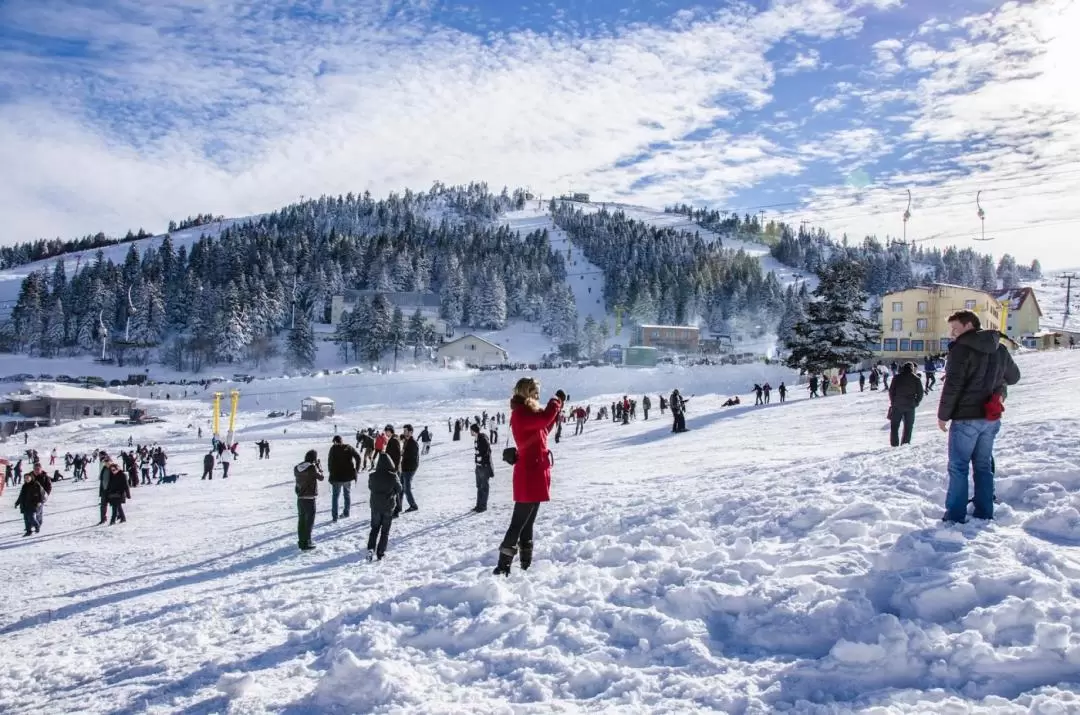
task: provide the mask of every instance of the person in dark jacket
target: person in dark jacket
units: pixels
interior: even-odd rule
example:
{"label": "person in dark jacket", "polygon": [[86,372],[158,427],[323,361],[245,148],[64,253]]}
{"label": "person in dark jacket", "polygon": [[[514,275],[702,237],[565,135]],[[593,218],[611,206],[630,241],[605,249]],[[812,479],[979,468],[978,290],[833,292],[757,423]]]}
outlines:
{"label": "person in dark jacket", "polygon": [[949,483],[943,520],[952,523],[963,523],[967,516],[969,468],[974,471],[974,518],[993,519],[994,486],[993,444],[1000,427],[1007,386],[1017,384],[1021,375],[1007,348],[1001,344],[1001,333],[994,330],[982,330],[978,316],[971,311],[963,310],[950,315],[948,321],[953,342],[950,346],[938,410],[938,426],[943,431],[948,431],[948,463]]}
{"label": "person in dark jacket", "polygon": [[393,425],[387,424],[384,429],[383,434],[386,439],[384,450],[395,466],[396,471],[400,474],[401,468],[401,441],[396,437]]}
{"label": "person in dark jacket", "polygon": [[682,397],[678,389],[674,389],[669,397],[668,404],[673,416],[673,424],[672,433],[679,433],[687,431],[685,419],[685,403],[688,401]]}
{"label": "person in dark jacket", "polygon": [[351,485],[357,478],[357,473],[361,466],[362,460],[361,456],[352,445],[343,443],[341,436],[334,436],[332,445],[328,452],[328,478],[332,491],[331,509],[332,521],[336,522],[338,518],[339,496],[344,495],[343,509],[341,513],[341,518],[346,518],[350,515],[351,499]]}
{"label": "person in dark jacket", "polygon": [[109,476],[106,488],[106,498],[111,509],[110,525],[114,525],[117,521],[126,522],[126,516],[124,512],[123,505],[130,496],[130,482],[119,465],[114,463],[109,466]]}
{"label": "person in dark jacket", "polygon": [[40,533],[40,525],[38,518],[40,511],[48,496],[43,487],[35,478],[33,472],[26,474],[14,506],[23,513],[25,532],[23,537],[30,536],[32,532]]}
{"label": "person in dark jacket", "polygon": [[369,475],[368,480],[371,514],[367,556],[369,561],[374,559],[383,560],[386,551],[393,515],[401,488],[398,476],[398,466],[387,453],[387,446],[397,440],[391,438],[379,440],[376,444],[375,468]]}
{"label": "person in dark jacket", "polygon": [[204,471],[202,476],[202,480],[208,479],[212,480],[212,476],[215,460],[213,450],[205,455],[203,461]]}
{"label": "person in dark jacket", "polygon": [[472,510],[477,513],[486,511],[489,494],[490,479],[494,477],[494,472],[491,457],[491,448],[489,440],[481,431],[480,426],[475,424],[469,427],[475,441],[474,456],[474,468],[477,492],[476,506]]}
{"label": "person in dark jacket", "polygon": [[[31,473],[34,477],[35,481],[39,483],[46,494],[46,499],[51,496],[52,488],[52,480],[39,462],[35,460]],[[37,516],[37,525],[39,529],[43,524],[43,510],[44,502],[38,505]]]}
{"label": "person in dark jacket", "polygon": [[315,450],[307,450],[303,461],[294,467],[295,491],[297,497],[298,519],[298,533],[299,549],[307,551],[315,548],[311,538],[315,517],[318,482],[324,479],[322,468]]}
{"label": "person in dark jacket", "polygon": [[935,360],[929,355],[924,358],[925,390],[927,392],[931,391],[936,382],[936,367]]}
{"label": "person in dark jacket", "polygon": [[99,502],[100,518],[98,525],[106,523],[109,505],[107,495],[109,482],[111,474],[111,466],[114,464],[108,454],[102,452],[99,457],[101,466],[99,472]]}
{"label": "person in dark jacket", "polygon": [[420,447],[413,435],[413,428],[411,424],[405,424],[403,428],[401,452],[400,475],[402,487],[402,492],[399,496],[394,516],[400,515],[404,501],[408,501],[409,507],[404,511],[409,512],[417,511],[418,507],[412,492],[412,480],[419,467]]}
{"label": "person in dark jacket", "polygon": [[515,503],[510,525],[500,546],[498,563],[493,573],[497,575],[508,575],[515,556],[520,548],[520,566],[525,571],[531,566],[533,551],[533,527],[540,503],[550,501],[551,459],[547,444],[548,435],[559,416],[568,396],[559,389],[543,409],[539,404],[540,383],[532,377],[523,377],[516,383],[511,401],[510,427],[518,453],[513,472],[513,498]]}
{"label": "person in dark jacket", "polygon": [[[902,444],[909,444],[911,440],[916,409],[920,403],[924,395],[922,384],[915,372],[915,365],[911,363],[905,363],[900,367],[900,372],[892,382],[888,391],[890,399],[889,417],[890,421],[890,443],[892,447],[897,447]],[[903,423],[903,434],[901,439],[899,429]]]}

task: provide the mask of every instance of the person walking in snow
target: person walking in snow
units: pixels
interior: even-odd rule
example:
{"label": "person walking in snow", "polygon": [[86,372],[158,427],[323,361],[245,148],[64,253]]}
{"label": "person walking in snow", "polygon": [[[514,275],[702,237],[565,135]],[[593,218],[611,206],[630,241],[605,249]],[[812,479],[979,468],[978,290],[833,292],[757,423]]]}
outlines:
{"label": "person walking in snow", "polygon": [[129,480],[126,479],[120,466],[114,463],[109,468],[109,475],[105,490],[105,497],[111,509],[110,525],[114,525],[118,520],[122,523],[126,522],[126,516],[124,512],[123,505],[131,496]]}
{"label": "person walking in snow", "polygon": [[223,472],[223,479],[228,479],[230,466],[235,457],[235,452],[231,449],[225,449],[221,452],[219,460],[222,466]]}
{"label": "person walking in snow", "polygon": [[312,541],[312,532],[315,519],[316,505],[318,490],[318,481],[324,481],[322,468],[315,450],[308,450],[305,455],[304,460],[295,466],[293,471],[295,480],[295,493],[297,498],[298,520],[297,528],[299,548],[305,551],[314,549],[315,545]]}
{"label": "person walking in snow", "polygon": [[859,370],[859,388],[860,392],[864,392],[866,381],[865,374],[863,370]]}
{"label": "person walking in snow", "polygon": [[778,388],[778,392],[781,404],[786,403],[786,398],[787,390],[785,382],[782,381]]}
{"label": "person walking in snow", "polygon": [[659,407],[662,418],[668,405],[666,399],[664,395],[659,395]]}
{"label": "person walking in snow", "polygon": [[[420,447],[413,435],[413,428],[411,424],[404,424],[401,443],[402,449],[400,468],[401,486],[394,515],[395,517],[401,514],[403,504],[406,500],[409,506],[404,512],[412,512],[417,511],[418,507],[413,495],[412,488],[413,478],[418,470],[420,458]],[[492,421],[492,430],[494,430],[494,421]]]}
{"label": "person walking in snow", "polygon": [[644,420],[647,421],[648,419],[648,414],[651,407],[651,401],[649,395],[644,395],[642,399],[642,407]]}
{"label": "person walking in snow", "polygon": [[808,382],[808,386],[809,394],[810,398],[815,398],[819,395],[817,394],[818,388],[818,377],[815,375],[810,375]]}
{"label": "person walking in snow", "polygon": [[551,459],[547,444],[548,435],[567,400],[567,395],[560,389],[549,400],[546,407],[540,407],[540,383],[532,377],[523,377],[515,385],[511,401],[510,427],[517,450],[517,458],[513,466],[513,490],[514,508],[509,527],[500,546],[498,563],[493,572],[494,575],[509,575],[515,555],[519,555],[519,566],[525,571],[531,566],[534,542],[533,528],[540,504],[550,500]]}
{"label": "person walking in snow", "polygon": [[477,492],[476,506],[471,510],[478,513],[486,511],[489,494],[490,479],[494,477],[494,472],[491,457],[491,447],[487,437],[483,435],[478,425],[471,425],[470,431],[474,439],[474,469]]}
{"label": "person walking in snow", "polygon": [[771,394],[772,388],[770,383],[766,382],[762,387],[763,403],[767,405],[771,403]]}
{"label": "person walking in snow", "polygon": [[[46,499],[51,496],[53,484],[51,479],[47,473],[43,468],[40,462],[35,462],[30,475],[42,488],[46,495]],[[38,507],[36,517],[37,525],[39,529],[43,524],[43,510],[44,502],[41,502]]]}
{"label": "person walking in snow", "polygon": [[[889,409],[890,431],[890,443],[892,447],[897,447],[903,444],[909,444],[911,440],[915,416],[915,411],[924,396],[922,385],[914,371],[914,363],[904,363],[901,367],[900,372],[894,379],[889,389],[890,405]],[[901,423],[903,427],[903,435],[898,434]]]}
{"label": "person walking in snow", "polygon": [[213,469],[215,462],[213,451],[209,451],[203,458],[203,464],[204,472],[203,470],[202,480],[212,480]]}
{"label": "person walking in snow", "polygon": [[931,391],[936,382],[936,364],[932,357],[928,355],[924,360],[925,390],[927,392]]}
{"label": "person walking in snow", "polygon": [[381,561],[384,557],[387,547],[394,511],[398,504],[398,497],[401,491],[401,484],[398,477],[398,466],[386,452],[386,447],[397,440],[383,434],[376,442],[375,469],[369,474],[368,485],[370,494],[369,503],[371,511],[369,536],[367,546],[367,560],[371,561],[376,558]]}
{"label": "person walking in snow", "polygon": [[763,389],[760,385],[755,383],[753,389],[755,396],[755,406],[764,404],[763,401]]}
{"label": "person walking in snow", "polygon": [[26,477],[21,487],[19,495],[16,500],[15,507],[20,510],[23,516],[25,530],[24,537],[29,536],[33,533],[40,533],[40,524],[38,517],[41,508],[47,500],[47,494],[42,485],[35,480],[31,472]]}
{"label": "person walking in snow", "polygon": [[432,436],[427,425],[425,426],[419,436],[419,440],[422,446],[421,453],[423,455],[429,454]]}
{"label": "person walking in snow", "polygon": [[332,522],[337,522],[339,517],[339,500],[343,494],[343,508],[341,512],[341,518],[346,518],[350,515],[351,499],[351,486],[356,481],[358,471],[361,466],[361,456],[352,446],[344,443],[339,435],[335,435],[329,448],[327,465],[329,482],[332,490],[331,503]]}
{"label": "person walking in snow", "polygon": [[839,385],[842,395],[846,395],[846,389],[848,384],[847,369],[846,367],[841,370],[841,373],[839,379]]}
{"label": "person walking in snow", "polygon": [[829,376],[823,373],[820,378],[820,389],[821,397],[827,397],[828,391],[830,387],[830,380]]}
{"label": "person walking in snow", "polygon": [[948,317],[951,341],[938,409],[938,426],[943,431],[948,431],[948,467],[949,483],[946,496],[944,522],[963,523],[967,516],[969,468],[974,471],[974,518],[992,520],[994,504],[994,476],[993,445],[1000,428],[1007,388],[1019,382],[1021,375],[1007,348],[1001,344],[1002,333],[995,330],[982,330],[979,317],[973,311],[961,310]]}

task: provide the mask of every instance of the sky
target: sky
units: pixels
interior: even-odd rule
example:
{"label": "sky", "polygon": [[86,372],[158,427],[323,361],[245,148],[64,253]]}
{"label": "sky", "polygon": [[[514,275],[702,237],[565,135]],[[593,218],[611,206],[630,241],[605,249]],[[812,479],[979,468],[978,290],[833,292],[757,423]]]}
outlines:
{"label": "sky", "polygon": [[902,237],[909,190],[912,200],[906,236],[926,247],[954,245],[1041,262],[1045,268],[1080,266],[1080,93],[1075,78],[1080,62],[1080,3],[1073,0],[761,0],[691,3],[684,0],[488,0],[470,3],[437,0],[1,0],[0,22],[0,243],[164,228],[169,220],[206,212],[234,217],[266,212],[306,196],[427,189],[434,181],[529,187],[540,195],[585,190],[595,199],[660,208],[682,202],[822,226],[838,237]]}

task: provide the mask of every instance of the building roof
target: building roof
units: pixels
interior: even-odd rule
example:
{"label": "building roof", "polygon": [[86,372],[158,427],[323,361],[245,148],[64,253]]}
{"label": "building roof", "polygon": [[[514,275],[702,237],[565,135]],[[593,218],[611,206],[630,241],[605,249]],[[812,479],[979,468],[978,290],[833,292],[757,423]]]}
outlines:
{"label": "building roof", "polygon": [[1029,287],[1024,287],[998,291],[993,294],[1000,302],[1008,302],[1008,307],[1009,311],[1019,311],[1030,297],[1040,318],[1043,315],[1036,298],[1033,289]]}
{"label": "building roof", "polygon": [[121,402],[132,403],[136,402],[136,398],[112,393],[103,390],[80,387],[67,384],[40,382],[28,382],[23,385],[22,391],[5,395],[6,400],[26,400],[38,398],[61,400],[88,400],[108,402]]}
{"label": "building roof", "polygon": [[894,291],[885,294],[882,298],[886,298],[890,296],[908,292],[913,290],[928,291],[932,291],[939,288],[951,288],[980,293],[998,300],[996,293],[972,287],[939,282],[935,282],[928,285],[921,285],[906,289]]}
{"label": "building roof", "polygon": [[649,324],[639,324],[638,327],[643,329],[650,328],[676,329],[685,330],[700,330],[699,326],[687,326],[671,325]]}
{"label": "building roof", "polygon": [[319,404],[333,404],[334,400],[328,397],[316,396],[309,396],[304,398],[304,401],[310,401]]}
{"label": "building roof", "polygon": [[484,338],[474,334],[470,333],[453,340],[442,344],[439,349],[444,348],[470,338],[473,338],[489,345],[504,353],[508,352],[504,348]]}

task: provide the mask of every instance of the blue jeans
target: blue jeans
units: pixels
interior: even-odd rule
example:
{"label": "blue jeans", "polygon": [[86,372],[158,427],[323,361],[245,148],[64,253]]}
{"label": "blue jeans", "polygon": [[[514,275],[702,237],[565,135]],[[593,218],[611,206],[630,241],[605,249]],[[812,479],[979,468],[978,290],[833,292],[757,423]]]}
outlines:
{"label": "blue jeans", "polygon": [[408,503],[410,508],[418,508],[411,490],[413,476],[415,475],[416,471],[404,471],[400,474],[403,487],[403,495],[399,494],[398,501],[398,509],[400,510],[403,497]]}
{"label": "blue jeans", "polygon": [[33,530],[40,530],[40,524],[37,518],[37,511],[33,512],[23,512],[24,524],[26,533],[29,533]]}
{"label": "blue jeans", "polygon": [[339,495],[344,492],[344,506],[342,515],[347,517],[350,513],[351,499],[351,482],[346,482],[342,483],[331,483],[332,493],[332,505],[331,503],[332,518],[336,520],[338,516]]}
{"label": "blue jeans", "polygon": [[975,420],[954,420],[950,428],[948,444],[948,463],[949,483],[946,498],[946,508],[945,521],[962,522],[966,521],[968,497],[968,481],[969,469],[974,468],[974,518],[992,519],[994,503],[994,468],[992,452],[995,438],[1000,428],[1001,421]]}

